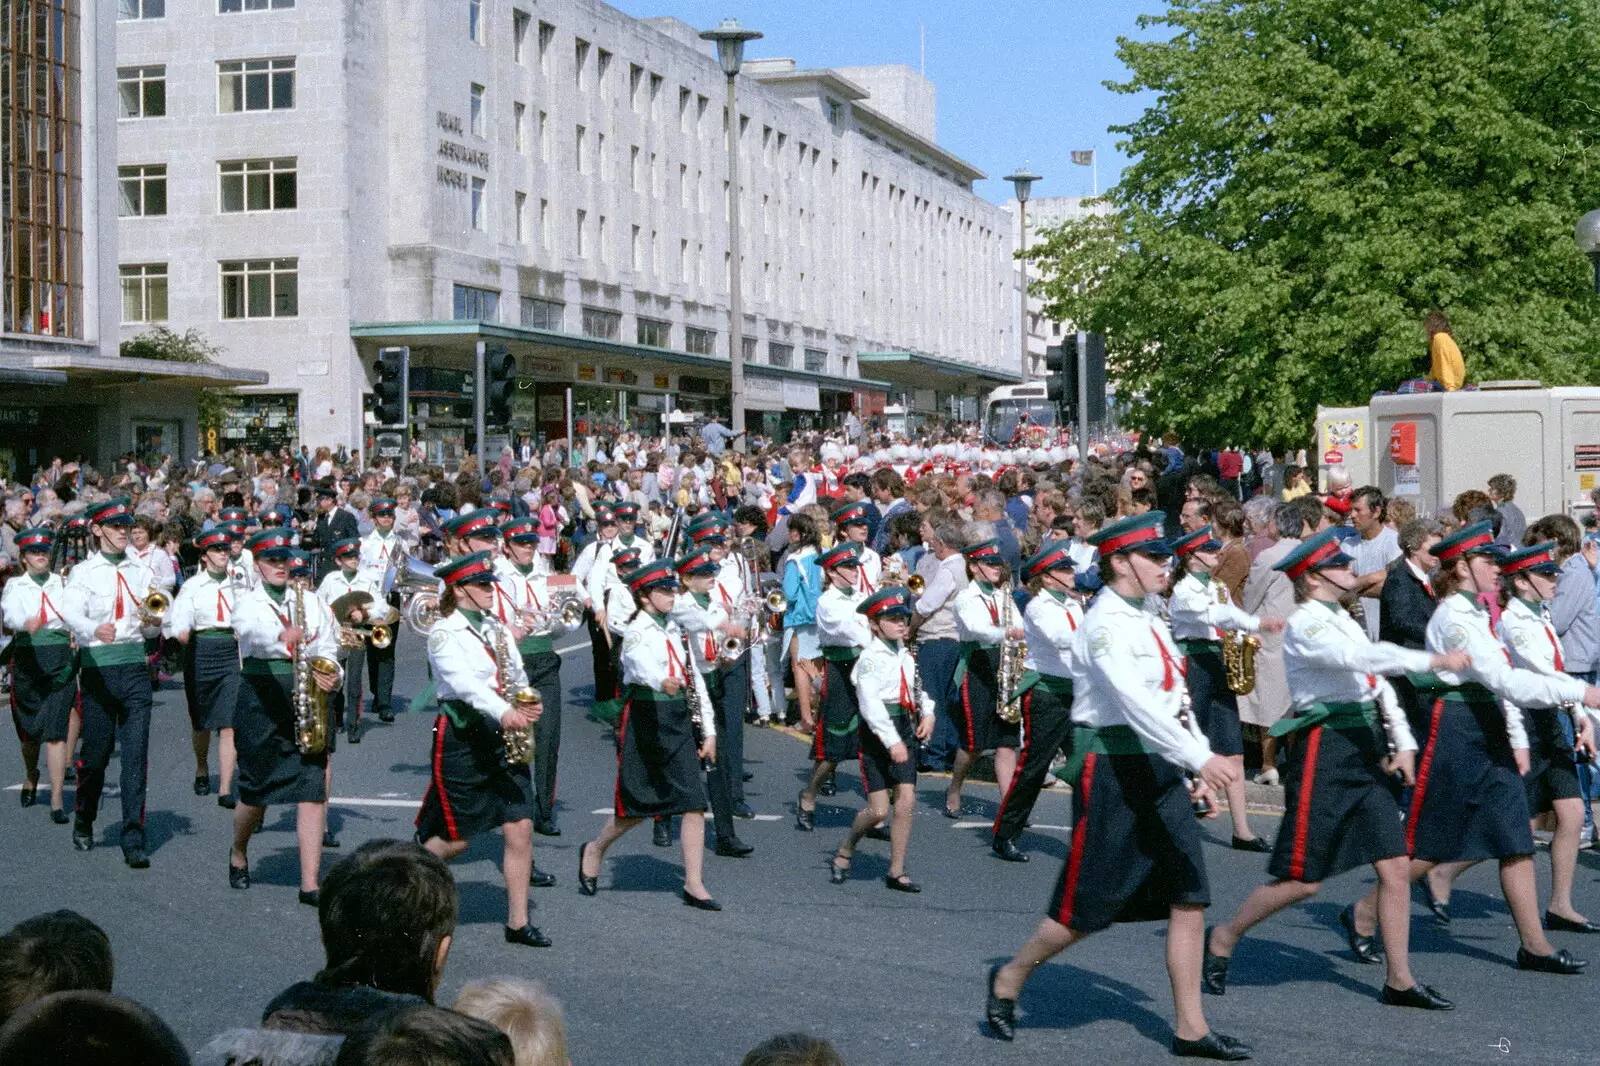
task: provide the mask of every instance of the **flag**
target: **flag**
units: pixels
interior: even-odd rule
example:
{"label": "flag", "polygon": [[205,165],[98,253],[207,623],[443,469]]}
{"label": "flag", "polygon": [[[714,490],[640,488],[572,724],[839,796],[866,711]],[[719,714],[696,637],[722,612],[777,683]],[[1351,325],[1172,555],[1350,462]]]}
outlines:
{"label": "flag", "polygon": [[1092,166],[1095,162],[1095,154],[1094,150],[1072,150],[1070,153],[1071,164],[1085,166]]}

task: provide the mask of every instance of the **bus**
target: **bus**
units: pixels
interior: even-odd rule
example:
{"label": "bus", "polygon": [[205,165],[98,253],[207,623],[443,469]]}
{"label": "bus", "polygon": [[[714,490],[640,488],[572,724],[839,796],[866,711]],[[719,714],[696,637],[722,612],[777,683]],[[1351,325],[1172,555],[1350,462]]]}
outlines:
{"label": "bus", "polygon": [[982,426],[983,441],[998,447],[1011,447],[1024,414],[1028,423],[1053,428],[1059,423],[1059,413],[1056,403],[1048,399],[1046,384],[1042,381],[1036,383],[998,386],[985,399]]}

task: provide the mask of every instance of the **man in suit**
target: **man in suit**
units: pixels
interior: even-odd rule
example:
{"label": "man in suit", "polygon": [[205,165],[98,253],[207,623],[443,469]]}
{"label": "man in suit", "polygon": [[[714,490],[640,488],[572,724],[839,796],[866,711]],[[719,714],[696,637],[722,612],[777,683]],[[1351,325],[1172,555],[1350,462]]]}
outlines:
{"label": "man in suit", "polygon": [[338,506],[338,492],[331,480],[316,487],[316,498],[317,516],[311,533],[310,546],[316,553],[316,580],[319,584],[322,577],[337,568],[332,551],[334,543],[346,539],[359,539],[359,531],[356,519],[350,512]]}
{"label": "man in suit", "polygon": [[1430,520],[1417,520],[1405,524],[1399,531],[1398,539],[1402,555],[1391,563],[1379,597],[1378,631],[1380,640],[1409,648],[1420,649],[1426,647],[1426,628],[1437,605],[1428,576],[1434,561],[1428,550],[1442,537],[1438,525]]}

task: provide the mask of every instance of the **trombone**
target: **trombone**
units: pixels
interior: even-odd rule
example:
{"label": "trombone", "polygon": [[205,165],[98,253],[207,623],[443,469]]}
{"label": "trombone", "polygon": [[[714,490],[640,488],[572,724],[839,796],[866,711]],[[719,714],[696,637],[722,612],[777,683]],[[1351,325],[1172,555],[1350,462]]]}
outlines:
{"label": "trombone", "polygon": [[165,614],[170,605],[170,596],[159,590],[151,590],[141,604],[140,609],[141,620],[144,626],[151,628],[159,628],[163,623]]}

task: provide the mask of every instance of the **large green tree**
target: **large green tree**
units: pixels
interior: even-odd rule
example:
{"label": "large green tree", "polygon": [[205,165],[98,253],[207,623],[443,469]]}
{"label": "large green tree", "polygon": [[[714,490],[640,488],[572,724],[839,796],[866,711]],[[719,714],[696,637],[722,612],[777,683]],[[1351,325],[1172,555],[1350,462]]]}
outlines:
{"label": "large green tree", "polygon": [[1571,234],[1577,216],[1600,205],[1600,6],[1593,0],[1174,0],[1165,14],[1140,19],[1160,40],[1118,42],[1130,78],[1111,89],[1156,96],[1137,122],[1113,129],[1132,161],[1108,196],[1111,214],[1056,228],[1035,250],[1045,279],[1038,287],[1055,316],[1107,333],[1113,373],[1139,427],[1211,442],[1306,443],[1316,405],[1360,403],[1427,366],[1422,317],[1431,306],[1448,311],[1472,380],[1529,376],[1554,385],[1593,381],[1600,350],[1600,300]]}

